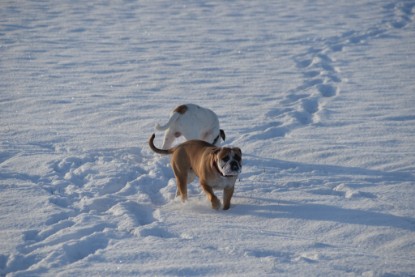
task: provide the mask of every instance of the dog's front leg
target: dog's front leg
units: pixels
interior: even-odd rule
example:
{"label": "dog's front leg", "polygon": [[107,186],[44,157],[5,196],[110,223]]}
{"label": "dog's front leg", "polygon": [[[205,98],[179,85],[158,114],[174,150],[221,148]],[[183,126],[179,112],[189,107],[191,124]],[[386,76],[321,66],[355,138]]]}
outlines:
{"label": "dog's front leg", "polygon": [[228,210],[230,207],[231,198],[232,198],[234,191],[234,186],[232,186],[232,187],[224,189],[223,200],[223,206],[224,204],[223,210]]}
{"label": "dog's front leg", "polygon": [[216,196],[213,191],[213,190],[205,181],[201,180],[200,183],[209,200],[211,201],[212,207],[212,208],[217,210],[219,209],[221,205],[220,201]]}

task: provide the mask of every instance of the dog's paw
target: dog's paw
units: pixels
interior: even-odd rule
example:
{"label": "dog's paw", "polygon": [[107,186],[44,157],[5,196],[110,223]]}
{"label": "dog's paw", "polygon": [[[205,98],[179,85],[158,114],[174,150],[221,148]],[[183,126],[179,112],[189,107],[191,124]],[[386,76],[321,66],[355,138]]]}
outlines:
{"label": "dog's paw", "polygon": [[221,208],[221,203],[219,199],[215,198],[216,199],[212,199],[212,208],[218,210]]}
{"label": "dog's paw", "polygon": [[185,203],[187,200],[188,199],[187,194],[183,194],[182,193],[181,198],[182,203]]}

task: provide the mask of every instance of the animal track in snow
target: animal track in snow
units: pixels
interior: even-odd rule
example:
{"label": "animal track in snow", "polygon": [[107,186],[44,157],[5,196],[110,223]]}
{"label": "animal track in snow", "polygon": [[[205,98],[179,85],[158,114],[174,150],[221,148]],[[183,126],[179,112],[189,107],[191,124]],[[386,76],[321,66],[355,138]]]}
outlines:
{"label": "animal track in snow", "polygon": [[[276,105],[285,108],[274,108],[266,112],[265,116],[268,121],[285,122],[277,127],[268,127],[269,123],[265,123],[254,131],[250,136],[262,139],[267,139],[284,136],[292,130],[306,125],[319,123],[320,119],[318,114],[324,107],[323,99],[333,97],[340,93],[339,85],[342,81],[339,68],[335,65],[335,60],[330,57],[331,53],[330,47],[332,43],[338,44],[338,40],[329,39],[323,41],[323,45],[319,47],[310,47],[307,52],[296,56],[295,60],[297,67],[302,73],[304,80],[299,86],[289,91],[284,99],[280,100]],[[337,45],[336,49],[340,49]]]}
{"label": "animal track in snow", "polygon": [[[163,196],[161,191],[165,186],[169,177],[161,172],[163,168],[158,160],[148,164],[147,168],[138,167],[144,164],[143,160],[145,156],[138,148],[119,150],[103,150],[78,156],[69,156],[50,165],[50,173],[40,179],[41,188],[50,193],[49,203],[56,206],[57,212],[47,220],[45,229],[39,230],[28,230],[23,235],[23,243],[16,248],[17,252],[5,257],[5,273],[23,270],[37,274],[41,264],[56,264],[67,265],[83,259],[108,246],[110,238],[139,235],[144,236],[175,237],[159,224],[158,210],[153,207],[155,203],[161,204],[167,201]],[[116,232],[118,235],[108,235]]]}
{"label": "animal track in snow", "polygon": [[375,196],[373,194],[365,192],[360,191],[355,189],[350,186],[343,184],[341,184],[337,186],[332,190],[339,193],[347,199],[358,198],[364,197],[365,198],[375,198]]}
{"label": "animal track in snow", "polygon": [[63,245],[63,252],[61,255],[62,260],[66,259],[67,263],[73,263],[82,259],[90,255],[95,253],[97,250],[106,248],[108,244],[109,240],[103,233],[94,233],[88,236],[85,236],[80,239]]}
{"label": "animal track in snow", "polygon": [[392,20],[385,21],[389,26],[396,29],[400,29],[406,27],[410,22],[414,20],[414,16],[415,12],[414,11],[415,3],[412,1],[408,1],[404,2],[396,3],[389,4],[384,6],[384,9],[389,13],[389,17],[393,18],[392,19]]}
{"label": "animal track in snow", "polygon": [[301,253],[300,255],[296,256],[293,260],[293,261],[298,262],[302,261],[304,262],[311,263],[315,263],[319,262],[320,258],[319,254],[317,253]]}
{"label": "animal track in snow", "polygon": [[[301,73],[304,81],[295,88],[290,90],[283,99],[273,105],[276,108],[272,108],[264,113],[265,120],[263,124],[249,130],[245,130],[250,133],[246,136],[258,139],[270,139],[283,136],[295,129],[308,125],[318,123],[320,120],[319,112],[323,111],[330,98],[335,97],[341,93],[340,87],[343,81],[341,73],[340,66],[334,58],[334,54],[340,55],[343,50],[348,47],[354,47],[360,44],[365,44],[374,39],[381,38],[386,35],[387,31],[392,28],[397,29],[403,28],[409,24],[414,18],[415,3],[409,1],[405,2],[393,3],[384,6],[385,19],[378,24],[363,30],[356,31],[350,30],[336,36],[314,40],[315,44],[310,46],[304,53],[301,53],[294,57],[295,66]],[[270,122],[284,122],[279,127],[269,127]]]}
{"label": "animal track in snow", "polygon": [[330,97],[334,96],[338,94],[338,90],[335,86],[326,84],[322,84],[317,86],[318,91],[320,92],[323,97]]}
{"label": "animal track in snow", "polygon": [[316,98],[306,98],[308,99],[304,99],[301,101],[302,109],[311,114],[315,113],[319,110],[319,106],[318,99]]}

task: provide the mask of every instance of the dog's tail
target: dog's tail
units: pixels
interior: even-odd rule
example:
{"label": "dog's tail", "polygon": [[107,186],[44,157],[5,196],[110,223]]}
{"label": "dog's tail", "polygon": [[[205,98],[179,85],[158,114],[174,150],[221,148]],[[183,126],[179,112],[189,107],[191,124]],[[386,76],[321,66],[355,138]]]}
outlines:
{"label": "dog's tail", "polygon": [[164,131],[168,129],[171,125],[172,123],[178,119],[181,114],[177,112],[174,112],[169,119],[168,122],[164,125],[157,124],[155,128],[159,131]]}
{"label": "dog's tail", "polygon": [[148,142],[151,149],[155,152],[159,154],[167,155],[173,153],[173,149],[165,149],[167,150],[157,148],[154,144],[154,142],[155,134],[151,134],[153,135],[151,136]]}
{"label": "dog's tail", "polygon": [[225,133],[223,129],[220,129],[220,133],[219,134],[223,141],[225,141],[226,137]]}

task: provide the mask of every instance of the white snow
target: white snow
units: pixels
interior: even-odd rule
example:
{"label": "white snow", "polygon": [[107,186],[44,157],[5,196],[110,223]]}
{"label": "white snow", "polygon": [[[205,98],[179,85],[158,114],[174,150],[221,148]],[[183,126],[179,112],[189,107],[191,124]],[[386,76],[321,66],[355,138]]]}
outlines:
{"label": "white snow", "polygon": [[[357,276],[414,276],[415,270],[415,2],[411,0],[363,1],[85,1],[7,1],[0,2],[0,276]],[[168,158],[152,153],[146,143],[156,123],[166,121],[172,108],[183,103],[194,103],[215,110],[227,135],[226,143],[242,148],[244,165],[229,211],[212,210],[196,181],[189,188],[189,201],[184,204],[174,197],[176,189]],[[156,144],[161,144],[163,134],[156,131]]]}

